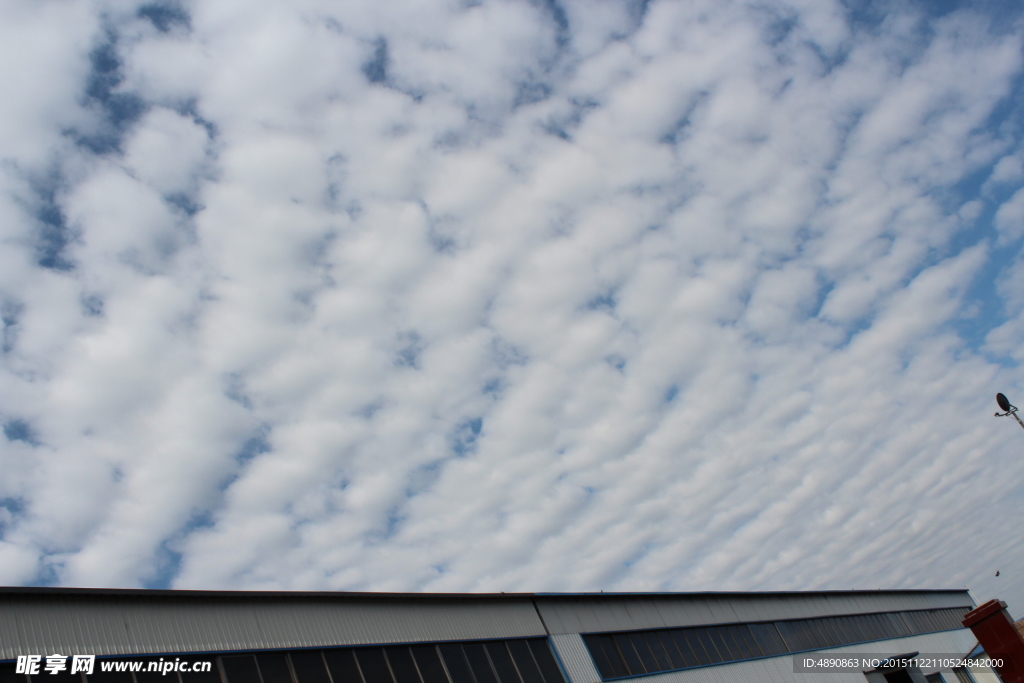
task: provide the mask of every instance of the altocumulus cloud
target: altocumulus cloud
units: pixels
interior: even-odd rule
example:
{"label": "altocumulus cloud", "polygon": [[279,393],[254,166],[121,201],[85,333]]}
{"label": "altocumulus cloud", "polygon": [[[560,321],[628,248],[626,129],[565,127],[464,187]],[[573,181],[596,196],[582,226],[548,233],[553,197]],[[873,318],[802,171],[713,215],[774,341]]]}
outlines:
{"label": "altocumulus cloud", "polygon": [[1016,3],[661,0],[484,0],[167,2],[10,0],[0,8],[0,309],[3,325],[0,395],[0,581],[5,584],[340,590],[727,590],[964,586],[1024,607],[1024,460],[1015,424],[992,419],[996,390],[1024,398],[1024,192],[1022,18]]}

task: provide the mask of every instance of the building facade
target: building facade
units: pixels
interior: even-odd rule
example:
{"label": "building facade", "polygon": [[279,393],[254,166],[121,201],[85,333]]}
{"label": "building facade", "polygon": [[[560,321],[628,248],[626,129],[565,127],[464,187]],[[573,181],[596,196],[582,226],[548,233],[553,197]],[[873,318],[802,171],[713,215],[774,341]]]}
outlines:
{"label": "building facade", "polygon": [[[975,648],[977,641],[961,620],[975,605],[966,590],[782,592],[770,593],[550,594],[407,594],[179,591],[32,588],[0,588],[0,683],[55,680],[202,683],[600,683],[624,680],[639,683],[705,683],[732,681],[967,682],[990,683],[998,680],[990,669],[960,667],[955,660]],[[916,654],[913,664],[900,663]]]}

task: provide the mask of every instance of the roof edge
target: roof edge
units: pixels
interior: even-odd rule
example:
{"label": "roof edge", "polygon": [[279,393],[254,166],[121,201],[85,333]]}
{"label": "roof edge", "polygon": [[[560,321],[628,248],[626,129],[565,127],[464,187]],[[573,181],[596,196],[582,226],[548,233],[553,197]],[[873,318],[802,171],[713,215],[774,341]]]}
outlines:
{"label": "roof edge", "polygon": [[29,596],[51,595],[148,597],[247,598],[293,598],[403,600],[415,599],[456,600],[482,600],[635,597],[678,597],[682,598],[729,597],[829,596],[852,595],[911,594],[970,593],[967,588],[947,589],[869,589],[789,591],[617,592],[520,592],[440,593],[418,592],[295,591],[221,590],[72,587],[50,586],[0,586],[0,596],[24,595]]}

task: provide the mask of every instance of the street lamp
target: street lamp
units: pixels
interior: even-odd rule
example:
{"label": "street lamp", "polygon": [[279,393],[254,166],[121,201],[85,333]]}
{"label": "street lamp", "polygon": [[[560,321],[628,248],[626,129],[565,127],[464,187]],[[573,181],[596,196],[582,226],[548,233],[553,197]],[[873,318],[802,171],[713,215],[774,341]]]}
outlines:
{"label": "street lamp", "polygon": [[994,416],[1013,416],[1023,429],[1024,427],[1024,423],[1017,414],[1018,408],[1012,405],[1004,394],[1000,393],[997,393],[996,398],[998,406],[1005,412],[1002,413],[996,412]]}

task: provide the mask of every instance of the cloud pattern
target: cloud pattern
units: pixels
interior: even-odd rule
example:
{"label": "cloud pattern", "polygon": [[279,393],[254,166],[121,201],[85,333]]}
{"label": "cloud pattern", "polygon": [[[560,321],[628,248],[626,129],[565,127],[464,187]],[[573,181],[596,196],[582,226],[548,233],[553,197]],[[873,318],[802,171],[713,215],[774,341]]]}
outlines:
{"label": "cloud pattern", "polygon": [[1013,3],[659,0],[483,0],[170,2],[17,0],[3,4],[0,37],[0,310],[3,326],[0,384],[0,584],[402,591],[753,590],[962,586],[1024,606],[1024,461],[1015,424],[992,420],[995,391],[1024,397],[1024,179],[1021,12]]}

